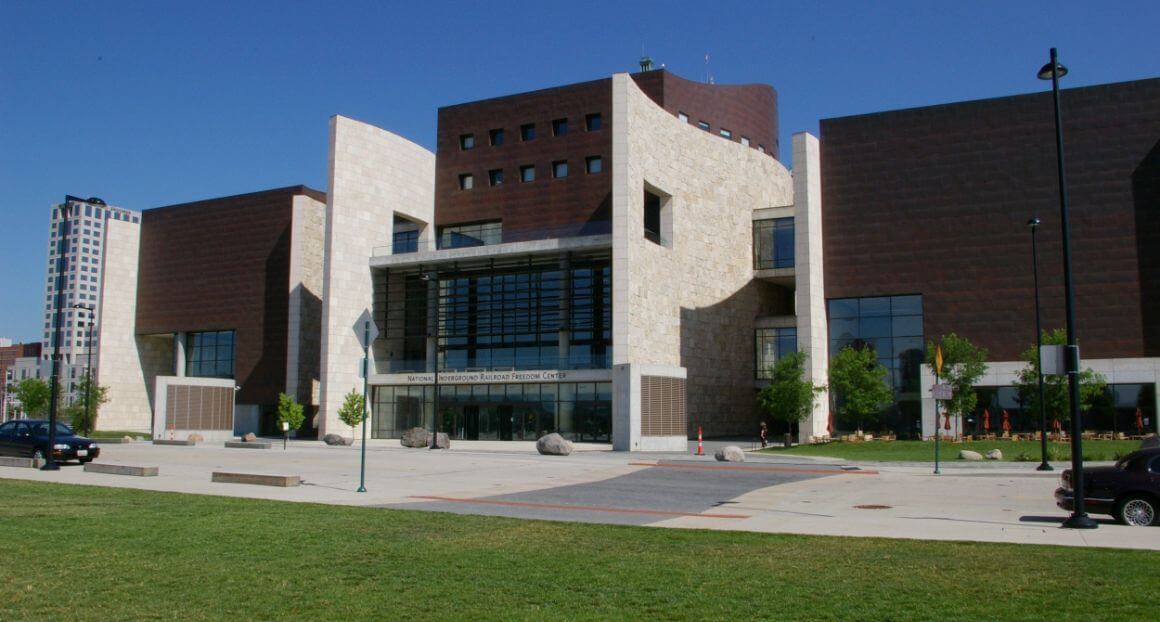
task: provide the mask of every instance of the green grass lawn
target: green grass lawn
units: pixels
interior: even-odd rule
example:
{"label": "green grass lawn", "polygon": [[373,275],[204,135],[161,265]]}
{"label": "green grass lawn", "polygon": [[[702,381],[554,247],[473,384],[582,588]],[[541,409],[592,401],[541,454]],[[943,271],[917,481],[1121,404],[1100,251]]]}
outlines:
{"label": "green grass lawn", "polygon": [[139,438],[146,439],[150,437],[149,433],[128,431],[106,430],[95,430],[87,437],[95,439],[119,439],[125,436],[130,436],[135,439]]}
{"label": "green grass lawn", "polygon": [[0,480],[0,523],[5,537],[0,560],[0,620],[220,620],[302,619],[705,620],[739,619],[849,620],[1087,620],[1148,619],[1154,611],[1156,552],[1016,545],[798,536],[577,524],[305,504]]}
{"label": "green grass lawn", "polygon": [[[781,454],[830,457],[861,461],[933,461],[935,448],[934,441],[874,441],[855,443],[837,441],[822,445],[801,445],[786,449],[782,447],[771,447],[761,451],[774,454]],[[1002,452],[1004,461],[1027,461],[1040,462],[1040,441],[1023,441],[997,440],[954,443],[944,441],[940,442],[940,459],[957,461],[959,451],[965,449],[972,450],[984,454],[989,450],[999,448]],[[1139,448],[1140,440],[1083,440],[1084,459],[1094,461],[1115,460]],[[1071,456],[1070,443],[1048,441],[1048,460],[1053,461],[1068,461]]]}

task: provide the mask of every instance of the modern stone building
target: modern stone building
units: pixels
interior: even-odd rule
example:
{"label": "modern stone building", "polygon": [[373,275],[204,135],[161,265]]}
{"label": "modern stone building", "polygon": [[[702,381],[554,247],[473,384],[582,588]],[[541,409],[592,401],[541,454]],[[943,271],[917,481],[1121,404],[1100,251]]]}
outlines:
{"label": "modern stone building", "polygon": [[[341,117],[333,118],[328,206],[320,430],[344,431],[335,414],[345,392],[362,389],[359,316],[369,312],[375,324],[371,371],[372,437],[394,438],[410,427],[436,425],[456,439],[533,439],[552,430],[578,440],[608,442],[623,450],[680,450],[700,426],[713,435],[749,433],[756,429],[755,371],[786,348],[809,351],[811,376],[822,381],[827,357],[822,298],[820,185],[817,140],[803,133],[794,139],[795,175],[778,160],[776,93],[768,86],[719,86],[689,82],[661,69],[440,109],[436,154],[378,128]],[[826,429],[824,399],[802,432],[808,436]]]}

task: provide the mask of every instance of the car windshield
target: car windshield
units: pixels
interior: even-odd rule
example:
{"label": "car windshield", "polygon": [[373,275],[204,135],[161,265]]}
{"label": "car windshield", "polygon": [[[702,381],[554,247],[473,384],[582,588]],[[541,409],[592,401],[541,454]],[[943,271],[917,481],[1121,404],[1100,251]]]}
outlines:
{"label": "car windshield", "polygon": [[[61,423],[56,423],[56,435],[61,436],[72,436],[73,432],[71,428],[65,424]],[[33,431],[34,434],[40,436],[40,435],[47,436],[49,431],[49,423],[40,423],[34,426]]]}

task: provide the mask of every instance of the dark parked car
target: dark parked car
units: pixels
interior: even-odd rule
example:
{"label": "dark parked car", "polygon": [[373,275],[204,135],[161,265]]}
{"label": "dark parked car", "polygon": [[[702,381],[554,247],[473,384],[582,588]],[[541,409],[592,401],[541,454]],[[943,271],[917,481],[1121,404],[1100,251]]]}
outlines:
{"label": "dark parked car", "polygon": [[[1114,466],[1084,468],[1084,495],[1086,510],[1091,513],[1113,515],[1120,523],[1135,526],[1160,525],[1160,447],[1135,451],[1116,462]],[[1070,511],[1074,509],[1074,492],[1072,482],[1072,472],[1069,468],[1061,473],[1061,485],[1055,492],[1056,503],[1060,508]]]}
{"label": "dark parked car", "polygon": [[[43,461],[49,449],[49,422],[45,420],[14,420],[0,425],[0,455],[39,458]],[[82,463],[91,461],[99,456],[100,447],[88,438],[76,436],[67,424],[57,423],[53,456],[56,461],[77,460]]]}

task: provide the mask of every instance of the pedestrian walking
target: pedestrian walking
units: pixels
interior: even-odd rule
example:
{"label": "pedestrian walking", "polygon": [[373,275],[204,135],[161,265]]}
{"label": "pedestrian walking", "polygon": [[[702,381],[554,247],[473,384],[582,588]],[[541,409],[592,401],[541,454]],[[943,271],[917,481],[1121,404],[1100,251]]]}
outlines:
{"label": "pedestrian walking", "polygon": [[759,435],[761,447],[764,448],[767,446],[767,425],[764,421],[760,423]]}

